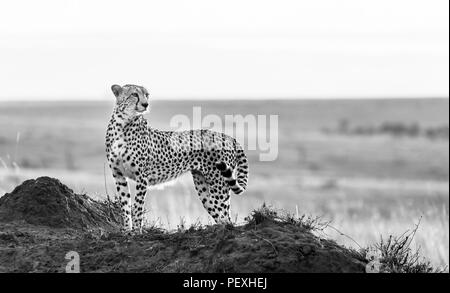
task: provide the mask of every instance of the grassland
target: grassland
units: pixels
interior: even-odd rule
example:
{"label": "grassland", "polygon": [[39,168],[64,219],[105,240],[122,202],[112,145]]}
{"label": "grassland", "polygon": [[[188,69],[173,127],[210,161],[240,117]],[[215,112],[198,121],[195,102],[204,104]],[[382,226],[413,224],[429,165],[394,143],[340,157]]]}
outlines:
{"label": "grassland", "polygon": [[[410,100],[324,101],[242,101],[238,102],[210,101],[154,101],[148,118],[154,127],[169,129],[170,119],[177,114],[185,114],[192,118],[192,106],[202,106],[203,115],[216,114],[222,117],[227,114],[279,114],[278,159],[272,162],[259,162],[258,151],[249,151],[251,171],[248,191],[245,195],[231,198],[235,222],[242,222],[244,216],[264,202],[296,213],[320,216],[332,224],[323,233],[346,245],[354,247],[369,245],[378,241],[381,235],[400,234],[413,227],[420,219],[421,223],[413,244],[437,266],[449,264],[449,147],[448,138],[431,139],[424,136],[398,136],[378,133],[370,135],[331,133],[322,130],[336,128],[343,119],[358,127],[376,127],[387,122],[418,124],[422,128],[449,127],[449,99]],[[113,183],[108,168],[104,168],[104,134],[113,101],[100,102],[82,102],[0,103],[0,196],[24,180],[44,175],[56,177],[78,192],[85,192],[103,199],[107,192],[112,196],[114,192]],[[181,223],[190,224],[195,222],[208,223],[210,220],[197,199],[189,176],[184,176],[172,185],[150,191],[147,201],[147,221],[172,229]]]}

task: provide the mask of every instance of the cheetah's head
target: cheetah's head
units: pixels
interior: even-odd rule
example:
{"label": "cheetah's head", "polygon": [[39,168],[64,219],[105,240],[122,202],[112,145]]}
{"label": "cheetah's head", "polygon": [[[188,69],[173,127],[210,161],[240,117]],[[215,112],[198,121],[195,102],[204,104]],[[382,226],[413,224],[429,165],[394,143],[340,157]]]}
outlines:
{"label": "cheetah's head", "polygon": [[148,99],[149,101],[149,94],[147,90],[143,86],[133,85],[127,84],[122,87],[116,84],[111,86],[111,88],[116,98],[116,106],[121,107],[125,113],[129,116],[134,116],[144,114],[148,110],[149,106]]}

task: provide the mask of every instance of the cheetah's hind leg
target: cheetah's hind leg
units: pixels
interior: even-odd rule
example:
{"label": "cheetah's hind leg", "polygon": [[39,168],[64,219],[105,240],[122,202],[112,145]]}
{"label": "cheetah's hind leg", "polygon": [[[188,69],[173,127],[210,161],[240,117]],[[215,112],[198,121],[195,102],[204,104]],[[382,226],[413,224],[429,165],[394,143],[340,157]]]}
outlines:
{"label": "cheetah's hind leg", "polygon": [[[230,188],[222,177],[215,177],[214,179],[215,184],[211,186],[210,185],[205,177],[201,172],[197,171],[191,171],[195,187],[198,193],[198,195],[204,207],[213,218],[217,224],[226,224],[231,223],[230,212],[230,199],[229,192]],[[215,182],[215,181],[219,180],[221,182]]]}

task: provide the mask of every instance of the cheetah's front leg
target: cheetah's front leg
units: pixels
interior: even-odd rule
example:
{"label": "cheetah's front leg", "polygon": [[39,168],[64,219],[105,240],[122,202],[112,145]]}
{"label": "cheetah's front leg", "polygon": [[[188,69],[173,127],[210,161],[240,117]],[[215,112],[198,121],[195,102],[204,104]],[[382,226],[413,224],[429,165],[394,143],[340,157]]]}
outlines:
{"label": "cheetah's front leg", "polygon": [[132,212],[133,224],[133,231],[135,231],[139,233],[141,233],[142,229],[142,224],[144,207],[145,199],[147,191],[147,182],[144,178],[139,178],[135,181],[137,182],[136,187],[136,194]]}
{"label": "cheetah's front leg", "polygon": [[123,175],[113,172],[113,176],[115,180],[117,191],[119,195],[121,211],[122,215],[122,224],[125,231],[132,231],[131,203],[131,198],[129,189],[128,184],[126,179]]}

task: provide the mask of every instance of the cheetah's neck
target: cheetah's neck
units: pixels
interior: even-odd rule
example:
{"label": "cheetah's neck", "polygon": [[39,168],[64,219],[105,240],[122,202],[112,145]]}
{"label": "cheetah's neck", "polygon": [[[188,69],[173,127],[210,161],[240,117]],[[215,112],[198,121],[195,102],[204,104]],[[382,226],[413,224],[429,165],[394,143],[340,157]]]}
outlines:
{"label": "cheetah's neck", "polygon": [[108,155],[112,152],[113,145],[119,143],[125,143],[125,127],[127,126],[129,118],[128,120],[119,108],[115,108],[113,112],[112,116],[109,122],[106,135],[106,151]]}
{"label": "cheetah's neck", "polygon": [[[137,129],[142,127],[147,128],[146,124],[146,120],[142,116],[137,116],[130,118],[126,117],[121,109],[115,108],[114,110],[108,126],[106,138],[107,153],[111,151],[112,144],[119,142],[120,143],[126,143],[127,131],[131,128]],[[146,125],[140,125],[144,123]]]}

